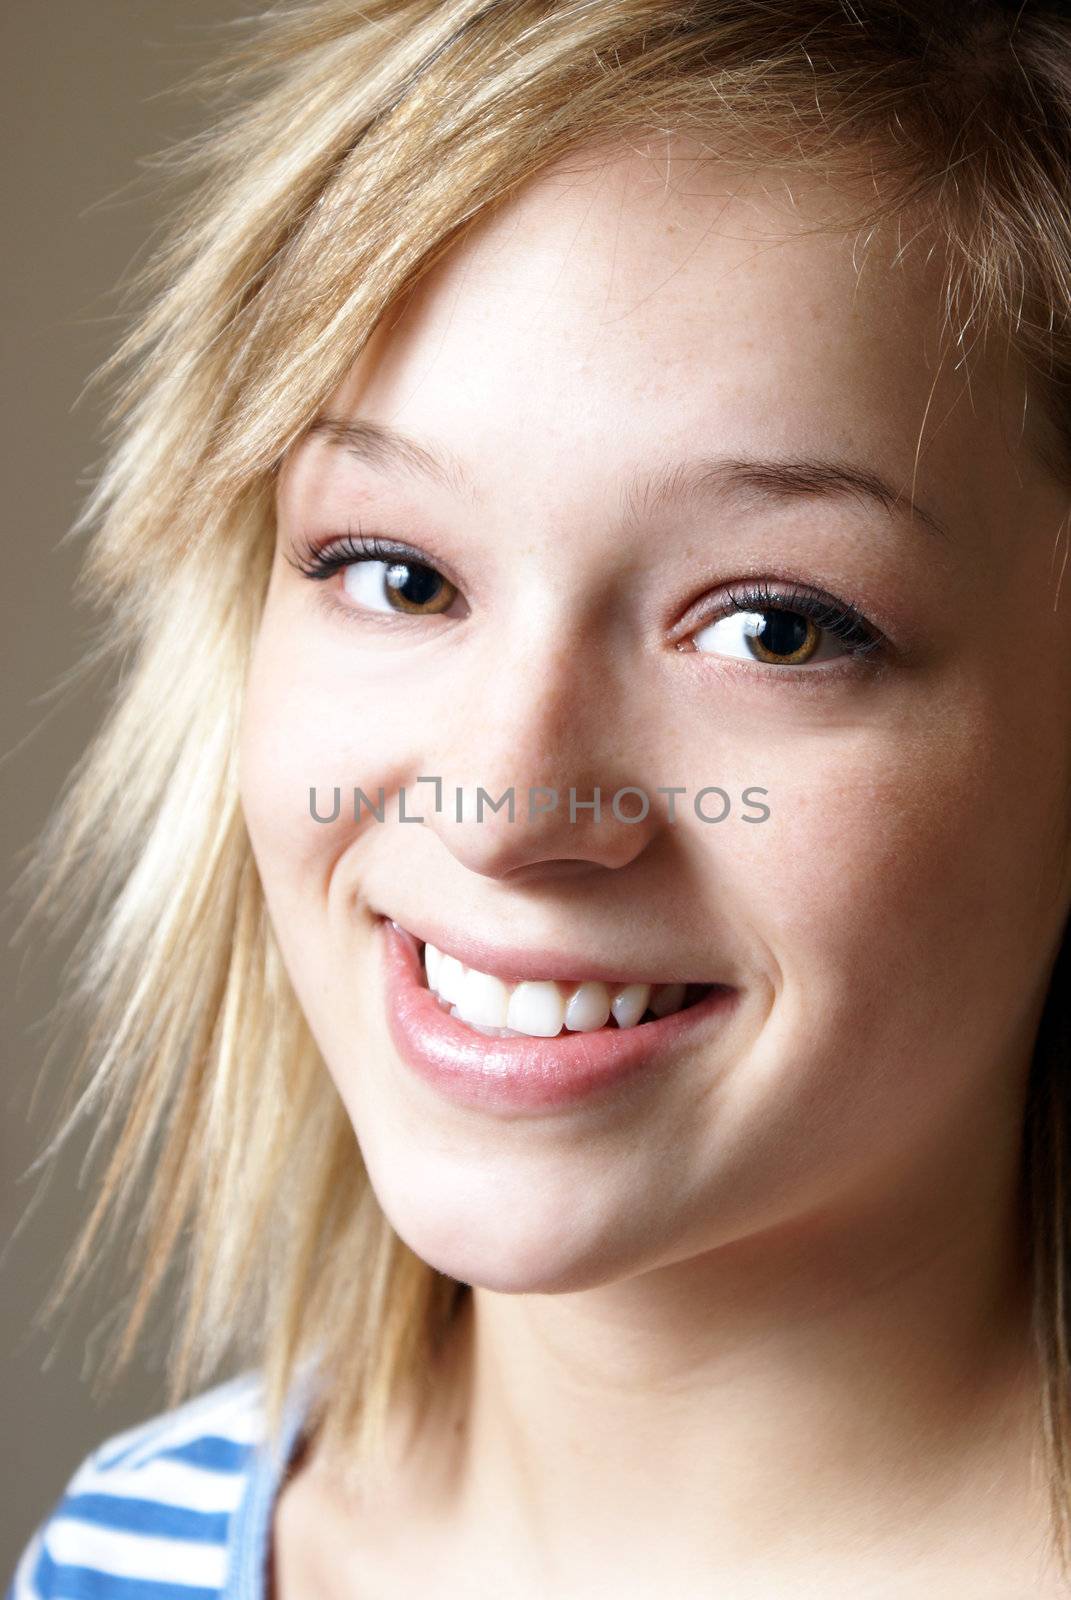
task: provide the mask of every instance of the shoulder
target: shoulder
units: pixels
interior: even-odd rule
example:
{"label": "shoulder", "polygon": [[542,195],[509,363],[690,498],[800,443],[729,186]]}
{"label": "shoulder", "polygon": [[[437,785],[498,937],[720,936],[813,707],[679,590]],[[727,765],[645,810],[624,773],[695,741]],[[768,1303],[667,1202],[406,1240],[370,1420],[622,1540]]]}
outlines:
{"label": "shoulder", "polygon": [[80,1463],[54,1506],[25,1545],[4,1600],[176,1600],[211,1600],[224,1586],[231,1521],[244,1492],[253,1455],[264,1436],[263,1384],[259,1373],[251,1370],[105,1440]]}

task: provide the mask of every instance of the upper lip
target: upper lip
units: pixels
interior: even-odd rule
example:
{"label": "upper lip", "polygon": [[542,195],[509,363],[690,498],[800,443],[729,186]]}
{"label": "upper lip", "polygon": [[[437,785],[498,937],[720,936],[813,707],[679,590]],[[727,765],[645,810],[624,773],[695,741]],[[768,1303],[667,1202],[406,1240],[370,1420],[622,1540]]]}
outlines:
{"label": "upper lip", "polygon": [[421,917],[416,919],[389,918],[422,943],[429,943],[445,954],[453,956],[466,966],[497,977],[506,982],[522,980],[601,981],[609,985],[622,985],[639,982],[653,984],[678,982],[711,983],[716,980],[683,977],[677,972],[656,976],[641,962],[626,970],[591,957],[571,952],[560,945],[524,948],[491,943],[464,933],[446,932],[427,919]]}

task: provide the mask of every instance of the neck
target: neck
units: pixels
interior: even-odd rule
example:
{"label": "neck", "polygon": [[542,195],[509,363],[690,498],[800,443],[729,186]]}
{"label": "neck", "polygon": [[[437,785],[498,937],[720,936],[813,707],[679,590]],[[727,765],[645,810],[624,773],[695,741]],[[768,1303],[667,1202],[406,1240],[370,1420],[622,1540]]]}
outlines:
{"label": "neck", "polygon": [[776,1227],[574,1293],[502,1295],[476,1287],[464,1305],[447,1346],[437,1421],[429,1433],[421,1498],[435,1482],[444,1520],[496,1529],[504,1549],[529,1551],[533,1564],[575,1576],[592,1552],[649,1550],[651,1583],[684,1551],[706,1573],[737,1573],[766,1561],[775,1528],[777,1553],[788,1571],[805,1571],[816,1550],[888,1526],[894,1539],[933,1523],[934,1548],[946,1546],[956,1506],[975,1545],[985,1494],[1036,1493],[1012,1479],[1034,1455],[1037,1374],[1030,1330],[1029,1263],[1020,1201],[1018,1126],[1013,1118],[1002,1148],[916,1172],[888,1174],[888,1182]]}

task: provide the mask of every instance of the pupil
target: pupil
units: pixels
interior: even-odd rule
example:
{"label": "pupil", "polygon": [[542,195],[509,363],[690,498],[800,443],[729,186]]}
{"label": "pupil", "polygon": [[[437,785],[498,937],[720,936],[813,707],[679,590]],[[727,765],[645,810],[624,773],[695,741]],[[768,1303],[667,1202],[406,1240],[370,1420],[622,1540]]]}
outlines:
{"label": "pupil", "polygon": [[390,565],[386,574],[386,581],[389,588],[400,595],[408,604],[416,606],[424,605],[435,598],[437,587],[440,581],[439,576],[428,567],[416,564],[399,563]]}
{"label": "pupil", "polygon": [[808,620],[799,614],[784,610],[772,610],[763,614],[766,620],[756,634],[765,649],[774,654],[791,655],[805,644],[808,636]]}

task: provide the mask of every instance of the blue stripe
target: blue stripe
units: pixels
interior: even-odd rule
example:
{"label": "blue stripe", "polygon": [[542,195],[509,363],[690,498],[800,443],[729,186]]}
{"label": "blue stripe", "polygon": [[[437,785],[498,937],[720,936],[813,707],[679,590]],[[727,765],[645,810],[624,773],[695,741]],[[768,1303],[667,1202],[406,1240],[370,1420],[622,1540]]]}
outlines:
{"label": "blue stripe", "polygon": [[176,1460],[199,1467],[222,1472],[236,1473],[246,1465],[253,1448],[249,1443],[240,1443],[228,1437],[206,1434],[184,1444],[159,1450],[155,1457]]}
{"label": "blue stripe", "polygon": [[203,1586],[126,1577],[95,1568],[57,1564],[44,1549],[33,1576],[33,1582],[37,1592],[51,1600],[218,1600],[219,1589]]}
{"label": "blue stripe", "polygon": [[230,1513],[202,1511],[140,1497],[111,1495],[104,1493],[80,1493],[65,1497],[56,1515],[71,1517],[97,1526],[128,1532],[143,1533],[200,1543],[226,1544]]}

